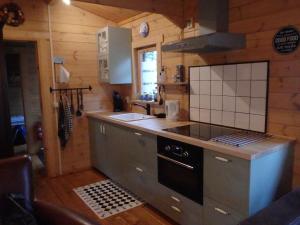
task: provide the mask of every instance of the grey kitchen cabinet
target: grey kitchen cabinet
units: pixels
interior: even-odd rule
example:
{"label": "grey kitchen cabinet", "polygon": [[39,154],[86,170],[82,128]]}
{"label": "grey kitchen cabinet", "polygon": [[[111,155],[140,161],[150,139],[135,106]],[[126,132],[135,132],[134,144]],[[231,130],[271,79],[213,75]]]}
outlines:
{"label": "grey kitchen cabinet", "polygon": [[108,142],[106,134],[105,136],[106,128],[106,124],[101,121],[94,119],[89,119],[89,128],[90,148],[91,162],[93,167],[101,171],[105,174],[107,174],[108,170],[107,165],[107,156]]}
{"label": "grey kitchen cabinet", "polygon": [[131,29],[115,27],[109,26],[104,28],[97,32],[98,54],[99,77],[100,81],[112,84],[128,84],[132,83],[132,44]]}

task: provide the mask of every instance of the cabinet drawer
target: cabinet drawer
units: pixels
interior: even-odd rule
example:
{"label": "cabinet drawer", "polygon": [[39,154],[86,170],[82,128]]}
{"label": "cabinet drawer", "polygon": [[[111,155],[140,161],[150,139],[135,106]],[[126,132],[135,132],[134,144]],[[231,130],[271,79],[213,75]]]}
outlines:
{"label": "cabinet drawer", "polygon": [[236,212],[232,209],[220,204],[215,201],[205,198],[204,199],[204,225],[236,225],[241,221],[244,219],[243,216]]}
{"label": "cabinet drawer", "polygon": [[156,195],[148,202],[152,205],[164,213],[172,219],[182,225],[202,225],[203,213],[203,207],[197,203],[196,203],[191,200],[186,198],[178,193],[167,188],[157,182],[156,187]]}
{"label": "cabinet drawer", "polygon": [[214,152],[209,150],[205,150],[204,155],[204,196],[214,200],[230,207],[235,210],[244,214],[248,214],[248,208],[250,169],[250,165],[249,161]]}
{"label": "cabinet drawer", "polygon": [[128,146],[127,152],[128,156],[129,159],[143,164],[146,167],[153,170],[153,172],[157,171],[157,160],[156,156],[157,152],[157,145],[156,136],[149,135],[142,132],[131,129],[127,129],[126,141]]}

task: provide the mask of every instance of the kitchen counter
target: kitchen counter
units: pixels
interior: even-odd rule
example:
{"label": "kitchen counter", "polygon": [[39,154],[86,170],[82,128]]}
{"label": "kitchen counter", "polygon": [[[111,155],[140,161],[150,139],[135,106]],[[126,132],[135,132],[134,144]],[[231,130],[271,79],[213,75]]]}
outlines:
{"label": "kitchen counter", "polygon": [[160,136],[191,144],[197,146],[225,154],[230,155],[244,159],[248,160],[252,160],[273,152],[275,151],[279,151],[283,149],[292,148],[295,142],[295,139],[287,137],[272,135],[273,136],[262,141],[241,147],[235,147],[223,144],[216,143],[212,141],[205,141],[190,137],[185,136],[178,134],[168,132],[162,130],[165,129],[192,124],[195,122],[183,121],[169,121],[165,119],[156,119],[158,118],[126,122],[110,118],[109,116],[117,113],[101,112],[91,112],[86,114],[88,117],[108,122],[114,124],[138,130]]}

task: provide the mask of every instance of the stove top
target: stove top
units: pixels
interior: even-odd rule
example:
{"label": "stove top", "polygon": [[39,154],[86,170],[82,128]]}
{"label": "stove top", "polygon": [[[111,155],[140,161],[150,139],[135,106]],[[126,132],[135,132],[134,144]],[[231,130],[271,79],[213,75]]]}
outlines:
{"label": "stove top", "polygon": [[190,137],[195,138],[202,140],[207,141],[213,138],[218,137],[225,135],[228,135],[236,133],[243,131],[239,129],[225,127],[214,125],[202,123],[197,123],[195,124],[194,124],[183,126],[173,128],[165,129],[163,130],[173,133],[175,133]]}

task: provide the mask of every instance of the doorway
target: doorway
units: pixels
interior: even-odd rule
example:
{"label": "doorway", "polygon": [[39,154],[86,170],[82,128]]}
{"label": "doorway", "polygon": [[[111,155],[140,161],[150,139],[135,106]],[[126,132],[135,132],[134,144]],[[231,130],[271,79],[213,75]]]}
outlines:
{"label": "doorway", "polygon": [[7,85],[8,87],[7,92],[9,104],[11,131],[12,135],[11,135],[13,146],[14,155],[25,154],[29,154],[32,158],[34,169],[40,169],[44,168],[44,149],[43,144],[42,117],[40,87],[37,56],[37,47],[35,42],[28,42],[6,41],[4,43],[4,56],[7,75]]}

